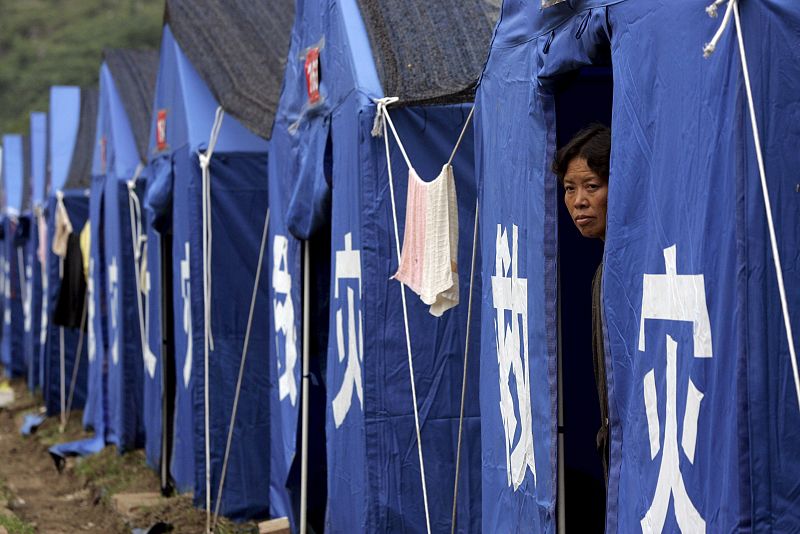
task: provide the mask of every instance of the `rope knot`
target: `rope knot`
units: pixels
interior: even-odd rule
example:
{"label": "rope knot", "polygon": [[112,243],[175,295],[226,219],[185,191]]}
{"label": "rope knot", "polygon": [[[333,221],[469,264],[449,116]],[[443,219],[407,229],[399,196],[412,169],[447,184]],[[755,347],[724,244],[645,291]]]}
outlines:
{"label": "rope knot", "polygon": [[736,0],[715,0],[713,3],[705,8],[706,13],[712,18],[717,18],[718,14],[718,6],[719,6],[727,1],[727,7],[722,21],[711,41],[705,44],[703,48],[703,54],[704,58],[709,58],[714,52],[716,47],[729,23],[733,9]]}
{"label": "rope knot", "polygon": [[376,113],[371,134],[374,137],[381,137],[383,133],[383,129],[386,111],[388,106],[399,101],[399,97],[385,97],[378,99],[374,99],[376,106]]}

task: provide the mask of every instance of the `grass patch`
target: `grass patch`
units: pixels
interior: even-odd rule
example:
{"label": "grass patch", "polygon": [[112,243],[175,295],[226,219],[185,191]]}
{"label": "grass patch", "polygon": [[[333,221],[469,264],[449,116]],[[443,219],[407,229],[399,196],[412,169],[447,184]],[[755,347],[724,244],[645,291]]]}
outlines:
{"label": "grass patch", "polygon": [[48,448],[56,444],[84,438],[91,436],[91,434],[84,431],[82,427],[82,411],[74,411],[71,414],[64,432],[60,432],[60,422],[58,416],[48,417],[42,424],[34,435],[39,441],[43,445]]}
{"label": "grass patch", "polygon": [[156,473],[147,467],[143,450],[136,450],[120,455],[115,447],[109,446],[98,453],[79,460],[75,467],[75,473],[86,482],[101,490],[104,495],[111,495],[122,492],[137,491],[149,491],[160,486]]}
{"label": "grass patch", "polygon": [[34,528],[29,524],[14,516],[0,515],[0,526],[5,527],[9,534],[35,534]]}

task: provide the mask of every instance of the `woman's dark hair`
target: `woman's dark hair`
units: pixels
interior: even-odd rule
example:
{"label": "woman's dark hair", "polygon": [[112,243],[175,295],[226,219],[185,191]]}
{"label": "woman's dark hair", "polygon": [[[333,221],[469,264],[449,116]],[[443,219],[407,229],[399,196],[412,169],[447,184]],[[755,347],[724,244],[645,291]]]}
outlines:
{"label": "woman's dark hair", "polygon": [[562,183],[570,162],[577,157],[581,157],[585,159],[589,168],[600,177],[608,181],[611,144],[611,129],[602,124],[594,123],[578,132],[568,143],[557,152],[552,167],[553,171]]}

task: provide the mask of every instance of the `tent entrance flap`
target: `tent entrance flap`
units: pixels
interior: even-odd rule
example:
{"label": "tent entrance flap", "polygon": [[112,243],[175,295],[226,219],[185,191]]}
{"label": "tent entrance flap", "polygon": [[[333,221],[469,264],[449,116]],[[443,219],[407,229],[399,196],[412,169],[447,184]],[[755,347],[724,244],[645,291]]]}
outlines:
{"label": "tent entrance flap", "polygon": [[[603,530],[605,510],[605,492],[602,459],[596,448],[596,437],[600,424],[600,410],[592,359],[592,283],[595,272],[604,257],[602,240],[582,237],[572,220],[564,201],[564,188],[559,184],[555,200],[558,205],[557,229],[558,241],[558,296],[560,395],[559,445],[560,469],[559,485],[562,490],[559,505],[567,524],[561,526],[569,531],[595,532]],[[560,80],[554,92],[557,148],[563,147],[582,129],[594,123],[611,125],[612,79],[610,68],[589,67],[569,75],[569,80]]]}
{"label": "tent entrance flap", "polygon": [[162,338],[161,342],[162,402],[162,438],[160,470],[161,486],[162,493],[171,493],[174,483],[171,477],[169,467],[172,461],[173,440],[175,409],[176,381],[176,370],[174,354],[175,349],[173,328],[174,315],[173,300],[171,296],[173,291],[172,284],[172,235],[171,230],[160,234],[159,243],[160,247],[161,297],[161,326]]}

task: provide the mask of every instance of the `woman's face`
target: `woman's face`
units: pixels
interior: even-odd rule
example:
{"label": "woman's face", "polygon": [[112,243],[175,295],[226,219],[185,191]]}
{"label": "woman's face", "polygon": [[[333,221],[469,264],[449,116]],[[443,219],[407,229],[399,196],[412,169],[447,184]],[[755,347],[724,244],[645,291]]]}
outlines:
{"label": "woman's face", "polygon": [[608,181],[602,178],[589,168],[585,158],[578,156],[571,160],[564,176],[563,183],[565,191],[564,200],[570,216],[583,237],[605,239],[606,223]]}

